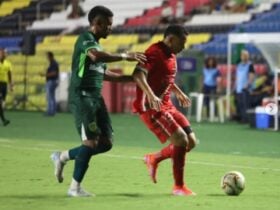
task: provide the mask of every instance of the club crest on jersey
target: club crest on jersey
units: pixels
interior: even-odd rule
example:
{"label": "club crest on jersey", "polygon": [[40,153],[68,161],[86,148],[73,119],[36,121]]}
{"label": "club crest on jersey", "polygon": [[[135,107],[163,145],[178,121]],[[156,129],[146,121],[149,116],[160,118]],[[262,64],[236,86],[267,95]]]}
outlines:
{"label": "club crest on jersey", "polygon": [[97,126],[95,122],[93,122],[89,124],[88,127],[90,131],[95,132],[97,130]]}

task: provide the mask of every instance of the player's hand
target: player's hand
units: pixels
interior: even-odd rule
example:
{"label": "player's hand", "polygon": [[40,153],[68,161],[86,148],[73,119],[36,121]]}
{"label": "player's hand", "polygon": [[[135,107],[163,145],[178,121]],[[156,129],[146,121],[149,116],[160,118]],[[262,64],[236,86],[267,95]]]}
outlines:
{"label": "player's hand", "polygon": [[147,99],[149,103],[150,108],[153,109],[158,112],[161,110],[161,103],[162,105],[161,99],[154,95],[150,95],[152,96],[148,96]]}
{"label": "player's hand", "polygon": [[180,106],[186,108],[190,106],[191,105],[191,101],[188,97],[188,96],[183,93],[177,93],[176,96]]}
{"label": "player's hand", "polygon": [[136,52],[129,52],[125,54],[127,55],[126,59],[128,61],[138,61],[139,63],[144,64],[147,60],[146,56],[142,53]]}

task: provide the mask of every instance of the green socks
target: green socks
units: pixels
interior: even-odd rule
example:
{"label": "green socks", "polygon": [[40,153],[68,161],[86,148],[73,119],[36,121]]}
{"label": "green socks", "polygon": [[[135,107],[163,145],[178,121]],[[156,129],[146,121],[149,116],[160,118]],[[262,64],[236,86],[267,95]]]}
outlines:
{"label": "green socks", "polygon": [[90,159],[92,155],[92,150],[90,147],[83,145],[81,145],[78,153],[75,159],[75,163],[73,177],[76,181],[80,183],[82,181],[85,174],[87,170]]}

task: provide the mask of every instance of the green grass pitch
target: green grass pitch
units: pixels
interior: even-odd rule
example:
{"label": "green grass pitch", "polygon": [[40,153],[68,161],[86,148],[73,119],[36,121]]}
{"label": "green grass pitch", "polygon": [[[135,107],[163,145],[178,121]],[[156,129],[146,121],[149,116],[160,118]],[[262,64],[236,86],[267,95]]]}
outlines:
{"label": "green grass pitch", "polygon": [[[238,125],[234,123],[219,124],[200,123],[192,126],[201,142],[194,151],[187,155],[187,162],[185,172],[185,178],[189,187],[199,195],[192,197],[175,197],[170,195],[173,183],[170,160],[161,163],[158,172],[158,184],[152,184],[142,160],[144,154],[159,150],[162,146],[156,139],[144,126],[135,115],[112,115],[114,131],[114,148],[109,152],[92,158],[89,169],[83,184],[85,189],[96,194],[96,197],[86,198],[70,198],[65,195],[71,180],[73,161],[67,164],[65,170],[65,179],[62,184],[58,184],[53,175],[53,166],[49,156],[52,151],[70,148],[79,144],[79,138],[74,128],[73,120],[71,114],[59,114],[53,118],[43,117],[41,113],[8,112],[7,114],[13,123],[7,127],[0,127],[0,210],[88,210],[170,210],[177,209],[200,210],[234,210],[238,209],[251,210],[261,209],[274,210],[280,210],[280,132],[254,130],[245,125]],[[246,179],[246,188],[240,196],[225,196],[220,187],[220,180],[223,174],[231,170],[237,170],[242,172]]]}

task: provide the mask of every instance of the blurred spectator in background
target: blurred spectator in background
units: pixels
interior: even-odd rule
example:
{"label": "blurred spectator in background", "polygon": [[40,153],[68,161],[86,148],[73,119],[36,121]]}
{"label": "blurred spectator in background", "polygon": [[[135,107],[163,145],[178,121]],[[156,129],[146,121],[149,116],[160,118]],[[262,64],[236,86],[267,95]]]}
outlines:
{"label": "blurred spectator in background", "polygon": [[162,9],[161,13],[160,22],[162,24],[168,24],[173,22],[174,20],[174,13],[173,9],[170,4],[168,0],[164,0],[162,4]]}
{"label": "blurred spectator in background", "polygon": [[207,116],[209,116],[209,106],[210,98],[215,96],[217,92],[217,89],[218,81],[220,78],[220,74],[218,69],[217,68],[217,62],[215,58],[213,57],[208,57],[205,62],[205,66],[203,70],[203,87],[202,91],[204,95],[204,105],[206,106],[207,112]]}
{"label": "blurred spectator in background", "polygon": [[261,106],[262,104],[263,99],[267,97],[272,97],[273,93],[273,76],[269,75],[269,74],[267,71],[266,74],[258,76],[254,81],[252,85],[252,90],[250,94],[250,107],[253,108],[257,106]]}
{"label": "blurred spectator in background", "polygon": [[249,107],[249,93],[252,89],[252,84],[254,80],[255,76],[254,66],[253,65],[249,59],[250,56],[248,51],[244,50],[242,50],[241,55],[241,62],[237,65],[236,74],[235,88],[236,98],[236,119],[241,122],[245,123],[248,121],[246,112]]}
{"label": "blurred spectator in background", "polygon": [[222,12],[224,10],[224,6],[227,4],[227,0],[212,0],[210,4],[211,10],[211,12]]}
{"label": "blurred spectator in background", "polygon": [[214,12],[222,12],[243,13],[245,12],[254,5],[254,1],[252,0],[212,0],[211,3],[211,11]]}
{"label": "blurred spectator in background", "polygon": [[228,5],[229,7],[229,11],[235,13],[242,13],[247,11],[247,7],[246,0],[234,0],[230,1]]}
{"label": "blurred spectator in background", "polygon": [[71,2],[72,6],[72,10],[70,14],[68,15],[68,19],[74,19],[79,18],[85,15],[85,13],[79,4],[79,0],[72,0]]}
{"label": "blurred spectator in background", "polygon": [[176,7],[175,18],[177,23],[183,23],[185,19],[184,13],[185,11],[185,4],[184,0],[177,0]]}
{"label": "blurred spectator in background", "polygon": [[55,61],[54,54],[51,52],[47,52],[47,58],[49,62],[49,65],[46,71],[46,73],[40,75],[46,77],[46,89],[47,107],[46,116],[54,116],[56,113],[56,105],[55,92],[57,85],[58,87],[59,71],[59,65],[56,60]]}
{"label": "blurred spectator in background", "polygon": [[8,125],[11,122],[5,118],[4,113],[4,103],[6,98],[8,86],[9,84],[9,90],[12,91],[13,91],[13,86],[11,70],[12,70],[12,66],[10,62],[6,59],[6,53],[4,49],[2,48],[0,48],[0,119],[1,119],[4,126]]}

